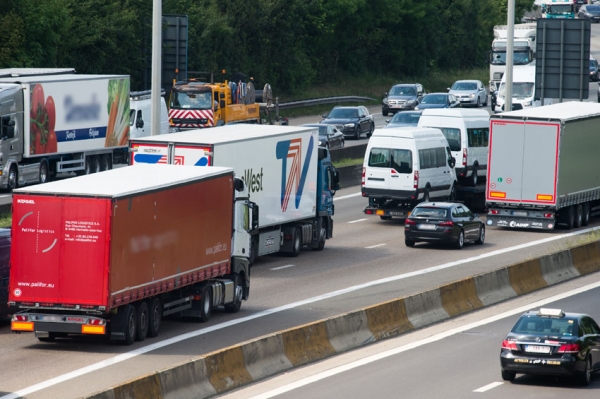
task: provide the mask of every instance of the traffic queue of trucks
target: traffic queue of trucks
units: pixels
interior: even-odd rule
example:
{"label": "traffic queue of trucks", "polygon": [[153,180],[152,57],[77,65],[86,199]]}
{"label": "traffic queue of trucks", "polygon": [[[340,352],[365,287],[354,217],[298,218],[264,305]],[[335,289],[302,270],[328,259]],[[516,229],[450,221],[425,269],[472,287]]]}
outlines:
{"label": "traffic queue of trucks", "polygon": [[12,316],[11,329],[17,332],[33,332],[43,342],[71,334],[106,335],[112,340],[129,344],[159,335],[162,316],[179,314],[207,321],[213,308],[223,305],[228,312],[238,312],[243,300],[248,299],[250,286],[250,234],[258,223],[258,209],[250,200],[246,185],[234,175],[233,169],[221,167],[189,168],[166,165],[137,165],[15,190],[13,196],[13,214],[9,305],[20,310]]}

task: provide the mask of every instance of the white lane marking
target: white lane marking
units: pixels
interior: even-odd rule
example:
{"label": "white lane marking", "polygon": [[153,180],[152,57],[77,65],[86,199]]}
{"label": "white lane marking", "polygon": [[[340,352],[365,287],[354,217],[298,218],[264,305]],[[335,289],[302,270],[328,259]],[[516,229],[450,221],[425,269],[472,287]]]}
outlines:
{"label": "white lane marking", "polygon": [[504,384],[502,383],[504,382],[494,382],[477,389],[472,392],[475,392],[482,393],[497,387]]}
{"label": "white lane marking", "polygon": [[292,264],[291,264],[290,265],[286,265],[278,267],[272,268],[269,270],[279,270],[292,267],[296,266]]}
{"label": "white lane marking", "polygon": [[333,201],[336,201],[351,198],[359,196],[362,196],[362,193],[360,192],[352,194],[351,194],[339,197],[334,197]]}
{"label": "white lane marking", "polygon": [[388,244],[383,243],[382,244],[378,244],[366,247],[364,248],[370,249],[379,247],[387,245]]}
{"label": "white lane marking", "polygon": [[368,219],[364,218],[363,219],[353,220],[354,221],[349,221],[348,224],[351,224],[365,221]]}
{"label": "white lane marking", "polygon": [[268,399],[330,377],[398,354],[413,349],[444,339],[453,335],[497,321],[544,305],[550,303],[600,287],[600,281],[577,289],[532,303],[485,319],[439,333],[430,337],[361,359],[311,376],[261,394],[255,396],[249,399]]}
{"label": "white lane marking", "polygon": [[0,397],[0,399],[16,399],[87,374],[119,363],[149,352],[189,339],[263,317],[323,300],[343,295],[367,288],[420,275],[426,274],[502,254],[576,235],[598,230],[600,227],[594,227],[575,232],[558,235],[508,248],[491,252],[462,260],[452,262],[416,271],[367,282],[328,293],[266,310],[257,313],[191,332],[148,345],[84,367],[25,388],[13,393]]}

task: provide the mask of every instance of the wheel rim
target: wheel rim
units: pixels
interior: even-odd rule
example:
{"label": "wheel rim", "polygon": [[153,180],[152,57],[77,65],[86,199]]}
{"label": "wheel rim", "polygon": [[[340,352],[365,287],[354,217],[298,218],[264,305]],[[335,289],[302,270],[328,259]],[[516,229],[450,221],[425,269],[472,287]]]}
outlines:
{"label": "wheel rim", "polygon": [[480,241],[483,243],[485,239],[485,228],[481,228],[480,237]]}
{"label": "wheel rim", "polygon": [[236,303],[240,303],[242,301],[243,291],[241,284],[237,284],[236,286],[235,297],[235,301]]}
{"label": "wheel rim", "polygon": [[146,330],[148,327],[148,313],[147,311],[143,311],[140,316],[140,327],[142,331]]}
{"label": "wheel rim", "polygon": [[458,244],[461,248],[463,246],[464,242],[464,236],[462,232],[462,230],[459,235]]}
{"label": "wheel rim", "polygon": [[45,183],[47,180],[48,173],[47,171],[47,167],[45,163],[42,163],[40,167],[40,181],[41,183]]}

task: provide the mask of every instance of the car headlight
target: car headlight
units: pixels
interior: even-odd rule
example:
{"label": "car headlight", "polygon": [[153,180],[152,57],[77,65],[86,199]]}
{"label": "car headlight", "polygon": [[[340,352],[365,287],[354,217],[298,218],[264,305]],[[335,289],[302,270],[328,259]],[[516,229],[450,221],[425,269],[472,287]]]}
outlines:
{"label": "car headlight", "polygon": [[354,123],[350,123],[348,124],[344,124],[344,128],[352,128],[356,125]]}
{"label": "car headlight", "polygon": [[524,101],[523,106],[531,106],[532,104],[532,102],[530,101],[526,101],[528,102],[525,102]]}
{"label": "car headlight", "polygon": [[470,94],[469,98],[470,97],[471,98],[475,98],[475,94],[474,93]]}
{"label": "car headlight", "polygon": [[383,104],[388,105],[388,98],[384,98],[383,100]]}
{"label": "car headlight", "polygon": [[321,140],[319,140],[318,145],[321,146],[325,143]]}

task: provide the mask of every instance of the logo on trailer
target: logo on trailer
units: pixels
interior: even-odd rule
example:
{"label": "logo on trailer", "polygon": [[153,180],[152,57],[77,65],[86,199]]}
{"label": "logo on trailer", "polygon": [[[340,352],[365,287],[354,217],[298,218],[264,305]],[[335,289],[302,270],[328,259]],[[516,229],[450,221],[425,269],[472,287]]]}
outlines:
{"label": "logo on trailer", "polygon": [[[282,160],[281,202],[281,208],[284,213],[287,209],[290,198],[295,195],[295,209],[299,207],[307,175],[314,144],[314,139],[311,135],[308,145],[306,156],[303,164],[302,155],[302,139],[297,139],[287,140],[278,142],[276,148],[276,158]],[[291,163],[288,172],[288,159]]]}

